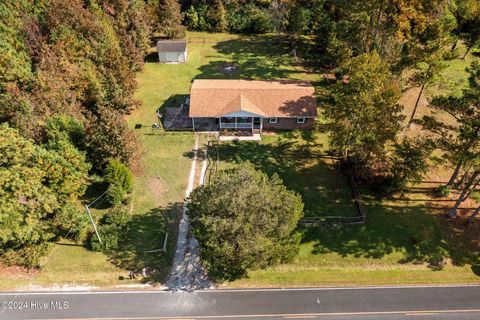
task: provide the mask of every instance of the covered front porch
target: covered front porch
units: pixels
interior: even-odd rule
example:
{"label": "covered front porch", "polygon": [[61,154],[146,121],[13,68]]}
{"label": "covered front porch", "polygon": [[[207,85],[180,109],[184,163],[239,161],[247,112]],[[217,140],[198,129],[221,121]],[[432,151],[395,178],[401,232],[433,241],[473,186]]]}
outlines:
{"label": "covered front porch", "polygon": [[262,128],[262,124],[263,122],[261,117],[255,117],[241,116],[239,117],[235,116],[230,117],[219,117],[219,129],[222,130],[226,129],[241,130],[250,130],[253,132],[261,132]]}

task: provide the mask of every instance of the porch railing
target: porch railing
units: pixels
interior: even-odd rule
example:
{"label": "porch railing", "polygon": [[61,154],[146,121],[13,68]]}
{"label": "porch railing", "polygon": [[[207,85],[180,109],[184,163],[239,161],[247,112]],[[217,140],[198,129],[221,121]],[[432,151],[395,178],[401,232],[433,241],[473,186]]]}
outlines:
{"label": "porch railing", "polygon": [[253,128],[253,124],[251,123],[224,123],[220,122],[220,126],[219,124],[220,129],[249,129]]}

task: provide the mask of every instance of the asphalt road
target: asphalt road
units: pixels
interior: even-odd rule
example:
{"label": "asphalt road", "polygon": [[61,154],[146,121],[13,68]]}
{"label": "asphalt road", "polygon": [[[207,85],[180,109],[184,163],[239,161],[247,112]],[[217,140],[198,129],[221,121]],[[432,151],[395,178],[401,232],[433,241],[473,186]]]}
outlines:
{"label": "asphalt road", "polygon": [[340,319],[447,319],[455,320],[466,319],[480,319],[480,286],[445,286],[439,287],[322,288],[315,289],[229,290],[220,290],[200,291],[189,293],[184,292],[144,291],[76,292],[0,293],[0,319],[141,319],[145,320],[162,319]]}

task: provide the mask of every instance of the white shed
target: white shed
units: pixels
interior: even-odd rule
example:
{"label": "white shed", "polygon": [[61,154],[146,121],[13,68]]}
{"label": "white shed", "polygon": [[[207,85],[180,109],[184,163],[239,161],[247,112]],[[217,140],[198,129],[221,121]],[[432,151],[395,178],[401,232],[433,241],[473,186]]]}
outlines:
{"label": "white shed", "polygon": [[186,40],[161,40],[157,42],[157,49],[159,60],[159,62],[166,63],[182,63],[187,61],[187,47]]}

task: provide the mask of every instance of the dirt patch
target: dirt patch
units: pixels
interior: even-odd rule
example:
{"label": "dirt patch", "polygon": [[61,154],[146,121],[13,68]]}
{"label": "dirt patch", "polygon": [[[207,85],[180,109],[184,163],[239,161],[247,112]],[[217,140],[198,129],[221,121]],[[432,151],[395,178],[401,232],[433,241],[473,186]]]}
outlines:
{"label": "dirt patch", "polygon": [[6,266],[0,265],[0,275],[2,278],[19,279],[32,279],[38,272],[37,270],[24,268],[19,266]]}
{"label": "dirt patch", "polygon": [[155,199],[159,199],[164,193],[168,191],[167,187],[165,186],[159,178],[155,176],[150,176],[152,177],[148,177],[147,182],[150,189],[151,193],[155,198]]}

